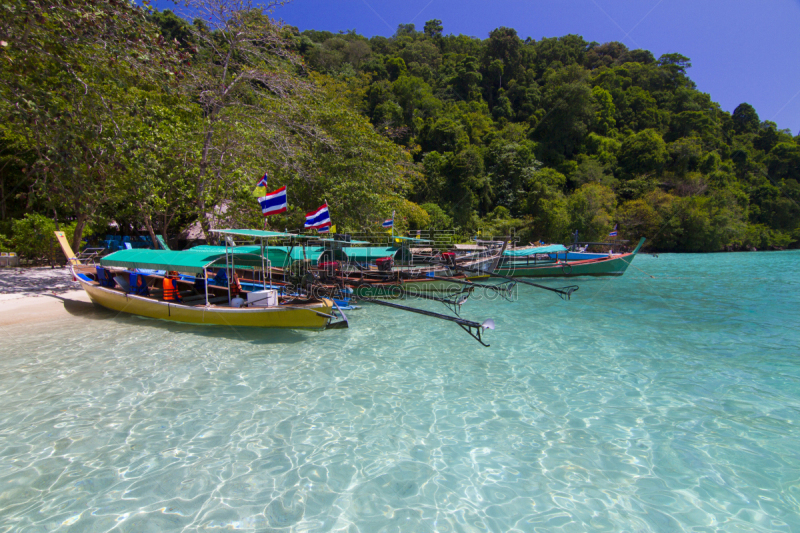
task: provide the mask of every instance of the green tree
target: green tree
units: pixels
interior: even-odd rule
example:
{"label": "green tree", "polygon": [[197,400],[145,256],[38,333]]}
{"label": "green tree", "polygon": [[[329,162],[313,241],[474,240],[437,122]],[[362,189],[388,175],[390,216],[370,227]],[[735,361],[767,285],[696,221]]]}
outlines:
{"label": "green tree", "polygon": [[116,145],[128,134],[123,128],[124,116],[132,111],[126,101],[126,92],[136,86],[168,87],[179,70],[181,54],[175,44],[167,41],[148,21],[144,11],[130,4],[93,0],[78,3],[65,0],[55,0],[46,4],[20,0],[5,3],[0,32],[11,43],[0,51],[0,138],[5,139],[9,148],[29,163],[24,169],[29,191],[27,209],[38,207],[76,217],[77,222],[72,235],[72,247],[78,249],[86,224],[106,205],[114,201],[121,192],[115,178],[120,161]]}
{"label": "green tree", "polygon": [[457,98],[469,101],[480,99],[480,94],[479,87],[483,76],[478,71],[478,64],[477,59],[471,56],[467,56],[457,64],[454,75],[448,79],[448,83],[453,89],[453,91]]}
{"label": "green tree", "polygon": [[544,108],[547,112],[531,131],[531,137],[540,143],[542,159],[552,164],[557,164],[574,154],[592,125],[595,118],[594,96],[588,82],[588,71],[577,65],[573,65],[556,71],[549,71],[545,78],[546,88],[543,99]]}
{"label": "green tree", "polygon": [[568,209],[571,218],[570,227],[574,230],[578,230],[585,240],[591,241],[604,239],[614,225],[616,206],[616,198],[614,192],[608,187],[598,183],[590,183],[584,185],[568,197]]}
{"label": "green tree", "polygon": [[529,221],[528,235],[538,240],[544,240],[548,242],[555,242],[564,241],[568,238],[570,219],[567,199],[561,190],[566,182],[566,177],[550,168],[544,168],[529,176],[525,188],[526,192],[525,213]]}
{"label": "green tree", "polygon": [[659,173],[667,161],[668,153],[666,144],[658,132],[651,128],[625,138],[622,143],[618,158],[623,177],[631,178],[638,175],[655,174]]}
{"label": "green tree", "polygon": [[616,125],[616,121],[614,117],[616,110],[611,93],[596,85],[592,90],[596,111],[595,127],[596,131],[602,135],[606,135],[614,129]]}
{"label": "green tree", "polygon": [[443,30],[442,21],[438,19],[433,19],[426,22],[424,26],[424,34],[430,38],[434,38],[441,37]]}
{"label": "green tree", "polygon": [[732,115],[734,127],[737,134],[755,133],[758,129],[760,124],[760,119],[755,109],[750,104],[742,103],[737,106]]}
{"label": "green tree", "polygon": [[242,187],[241,180],[262,174],[267,166],[267,154],[274,166],[282,165],[302,174],[306,171],[292,162],[311,143],[325,143],[327,139],[312,127],[297,127],[299,123],[308,123],[308,108],[312,103],[313,87],[294,73],[301,59],[291,52],[292,45],[282,27],[269,18],[270,11],[280,3],[276,1],[254,8],[237,0],[188,0],[189,10],[211,22],[192,25],[192,34],[200,49],[193,59],[193,68],[188,71],[182,87],[186,94],[198,103],[202,111],[201,129],[195,135],[199,140],[197,169],[194,174],[196,215],[207,234],[212,214],[233,191]]}
{"label": "green tree", "polygon": [[391,57],[386,62],[386,69],[392,81],[396,80],[407,73],[407,67],[405,61],[399,57]]}

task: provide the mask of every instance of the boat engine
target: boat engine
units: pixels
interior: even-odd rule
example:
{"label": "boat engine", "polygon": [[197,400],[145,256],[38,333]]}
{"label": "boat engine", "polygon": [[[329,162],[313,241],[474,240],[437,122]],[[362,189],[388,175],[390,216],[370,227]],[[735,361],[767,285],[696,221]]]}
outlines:
{"label": "boat engine", "polygon": [[326,262],[318,263],[317,268],[321,279],[328,280],[335,279],[340,270],[340,265],[338,261],[330,261]]}
{"label": "boat engine", "polygon": [[379,271],[386,272],[390,272],[393,267],[393,257],[385,257],[383,258],[376,259],[376,264]]}

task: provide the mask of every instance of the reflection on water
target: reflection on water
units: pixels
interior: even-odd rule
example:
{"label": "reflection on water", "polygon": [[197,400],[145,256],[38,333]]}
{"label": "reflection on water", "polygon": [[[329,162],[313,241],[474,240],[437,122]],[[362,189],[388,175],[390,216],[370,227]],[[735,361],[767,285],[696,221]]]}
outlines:
{"label": "reflection on water", "polygon": [[[282,332],[175,324],[106,311],[89,304],[64,302],[71,316],[54,324],[6,328],[0,353],[0,530],[153,531],[232,529],[267,531],[796,531],[800,528],[798,426],[800,407],[798,252],[723,255],[639,257],[624,278],[579,280],[580,289],[568,303],[535,288],[520,288],[518,303],[471,301],[462,309],[467,319],[495,318],[498,330],[489,333],[490,349],[482,348],[453,325],[370,305],[349,314],[352,329],[323,332]],[[433,302],[418,305],[441,312]]]}

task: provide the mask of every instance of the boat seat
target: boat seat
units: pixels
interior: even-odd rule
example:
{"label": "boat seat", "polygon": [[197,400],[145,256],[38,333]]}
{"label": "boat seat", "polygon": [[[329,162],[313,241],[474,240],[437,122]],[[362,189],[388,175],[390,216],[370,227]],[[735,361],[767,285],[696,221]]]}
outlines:
{"label": "boat seat", "polygon": [[129,282],[124,275],[117,275],[112,278],[116,281],[116,282],[121,288],[124,292],[129,293],[130,291],[130,287]]}
{"label": "boat seat", "polygon": [[147,276],[144,274],[129,272],[129,286],[128,293],[143,296],[149,296],[149,290]]}
{"label": "boat seat", "polygon": [[96,276],[97,280],[101,286],[111,288],[115,287],[116,283],[114,280],[113,273],[107,269],[101,266],[96,266]]}

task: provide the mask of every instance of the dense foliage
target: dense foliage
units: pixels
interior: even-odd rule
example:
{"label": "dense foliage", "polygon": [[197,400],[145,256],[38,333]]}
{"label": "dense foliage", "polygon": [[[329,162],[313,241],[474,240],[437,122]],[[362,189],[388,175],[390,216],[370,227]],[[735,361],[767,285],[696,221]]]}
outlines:
{"label": "dense foliage", "polygon": [[261,226],[261,215],[250,191],[266,170],[272,186],[288,185],[290,211],[268,221],[273,228],[300,228],[304,213],[326,200],[341,231],[370,231],[394,209],[401,229],[446,229],[461,235],[518,235],[524,240],[567,241],[576,229],[584,240],[603,239],[617,222],[622,238],[648,237],[656,251],[695,251],[792,246],[800,240],[800,139],[760,118],[753,107],[743,103],[730,115],[697,89],[687,75],[689,59],[675,53],[660,57],[616,43],[588,43],[578,36],[522,41],[513,29],[497,28],[485,39],[444,34],[441,20],[428,21],[422,32],[402,24],[394,36],[366,38],[353,32],[300,31],[270,19],[270,6],[254,8],[242,0],[190,0],[194,22],[119,0],[3,0],[0,21],[0,230],[0,243],[14,243],[43,227],[43,217],[71,231],[75,248],[90,227],[102,235],[111,219],[127,230],[175,235],[197,221],[206,229],[213,225]]}
{"label": "dense foliage", "polygon": [[[0,234],[13,235],[26,226],[14,223],[26,213],[40,213],[71,232],[76,250],[89,226],[105,235],[112,220],[123,230],[175,235],[196,221],[206,230],[211,226],[261,227],[263,217],[251,191],[266,170],[272,187],[288,186],[290,211],[269,221],[274,228],[301,228],[304,213],[327,200],[340,227],[356,229],[381,219],[399,202],[416,172],[409,154],[390,140],[375,133],[368,120],[346,101],[336,79],[307,72],[293,48],[292,32],[269,18],[269,6],[254,8],[239,0],[199,0],[191,3],[193,11],[204,16],[190,23],[170,13],[139,8],[123,0],[50,1],[4,0],[0,28],[0,218]],[[32,257],[45,256],[38,246],[24,246],[19,238],[1,241]]]}
{"label": "dense foliage", "polygon": [[416,203],[441,208],[443,219],[465,232],[502,233],[515,228],[523,238],[562,242],[576,229],[585,240],[603,239],[617,222],[624,238],[648,237],[654,249],[669,251],[713,251],[726,249],[784,247],[800,241],[800,139],[760,118],[750,104],[742,104],[730,115],[697,88],[687,75],[689,58],[671,53],[657,59],[647,50],[629,50],[621,43],[589,43],[577,35],[522,41],[514,29],[499,27],[482,40],[462,35],[444,35],[441,20],[431,20],[419,31],[412,25],[401,25],[393,37],[365,38],[353,32],[330,33],[310,30],[295,34],[295,45],[311,68],[347,83],[350,101],[370,119],[376,130],[410,152],[422,171],[407,196]]}

